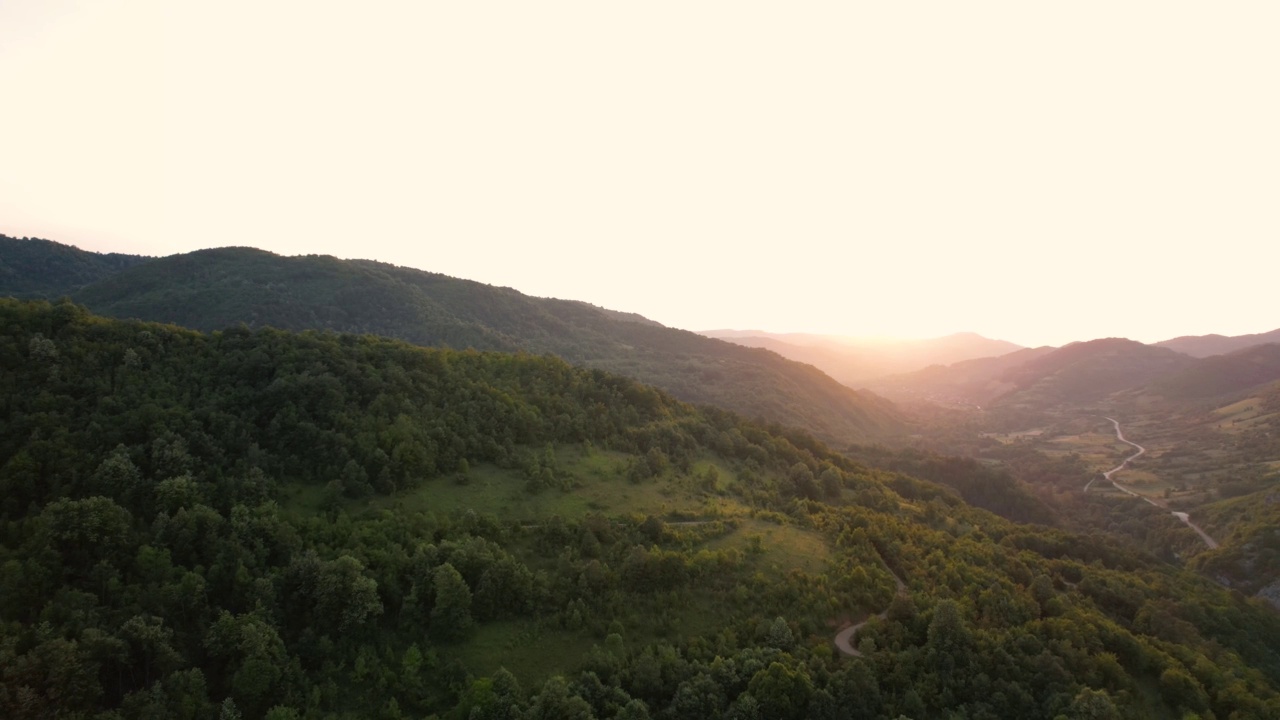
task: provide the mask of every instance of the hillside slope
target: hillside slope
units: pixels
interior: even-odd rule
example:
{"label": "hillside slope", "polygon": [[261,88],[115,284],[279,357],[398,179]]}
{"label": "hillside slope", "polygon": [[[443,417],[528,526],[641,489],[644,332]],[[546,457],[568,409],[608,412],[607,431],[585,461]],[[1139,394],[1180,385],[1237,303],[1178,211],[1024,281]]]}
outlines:
{"label": "hillside slope", "polygon": [[[630,380],[545,357],[426,349],[375,337],[240,329],[205,335],[171,326],[106,320],[73,305],[0,301],[0,413],[0,582],[0,714],[6,717],[232,717],[685,718],[954,717],[1275,717],[1280,711],[1280,618],[1220,587],[1099,538],[1011,523],[968,506],[939,486],[900,474],[871,471],[799,433],[780,434],[712,409],[696,409]],[[836,657],[831,640],[841,623],[865,617],[854,657]]]}
{"label": "hillside slope", "polygon": [[1013,367],[1001,379],[1014,387],[998,399],[997,404],[1007,407],[1045,408],[1065,403],[1074,404],[1097,401],[1115,392],[1148,384],[1159,378],[1185,369],[1194,364],[1194,359],[1164,348],[1156,348],[1123,338],[1109,338],[1071,344]]}
{"label": "hillside slope", "polygon": [[1168,400],[1178,401],[1196,400],[1240,393],[1265,384],[1280,380],[1280,344],[1274,343],[1254,346],[1227,354],[1205,357],[1181,371],[1157,381],[1146,389]]}
{"label": "hillside slope", "polygon": [[316,329],[378,334],[421,345],[554,354],[574,363],[614,371],[667,390],[683,400],[718,405],[752,417],[802,428],[826,439],[843,443],[868,441],[899,432],[902,421],[889,401],[844,387],[816,369],[763,350],[755,350],[666,327],[637,316],[604,310],[581,302],[530,297],[509,289],[371,261],[348,261],[322,256],[284,257],[249,248],[221,248],[162,258],[127,270],[74,294],[76,300],[105,315],[168,322],[202,330],[215,330],[243,323],[251,328]]}

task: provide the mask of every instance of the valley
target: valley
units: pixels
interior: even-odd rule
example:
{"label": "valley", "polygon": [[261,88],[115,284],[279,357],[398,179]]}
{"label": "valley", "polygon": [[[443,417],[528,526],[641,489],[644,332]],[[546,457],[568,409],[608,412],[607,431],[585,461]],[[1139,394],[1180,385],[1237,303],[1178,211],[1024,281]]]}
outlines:
{"label": "valley", "polygon": [[[1138,452],[1128,457],[1119,465],[1103,473],[1102,477],[1120,491],[1131,496],[1142,500],[1154,506],[1167,509],[1166,503],[1138,493],[1114,480],[1113,475],[1127,468],[1130,463],[1146,453],[1146,449],[1142,446],[1125,439],[1118,421],[1112,418],[1105,418],[1114,424],[1117,439],[1137,449]],[[1171,514],[1176,517],[1199,535],[1210,549],[1216,549],[1219,544],[1191,520],[1188,512],[1173,511]],[[1092,479],[1085,489],[1086,493],[1094,481]]]}
{"label": "valley", "polygon": [[[1176,360],[1133,343],[1091,342],[1043,356],[1009,369],[1004,359],[972,361],[920,374],[918,387],[932,392],[947,382],[952,396],[983,402],[982,409],[951,403],[951,410],[916,400],[917,418],[927,427],[914,444],[940,452],[967,455],[1009,470],[1073,528],[1117,533],[1172,562],[1215,571],[1211,575],[1217,582],[1263,598],[1273,598],[1280,567],[1267,548],[1275,546],[1264,527],[1222,510],[1252,500],[1265,509],[1280,482],[1276,461],[1280,456],[1274,412],[1280,408],[1280,374],[1274,361],[1279,346],[1268,344],[1252,345],[1223,356]],[[1062,470],[1075,475],[1088,497],[1074,497]],[[1063,388],[1079,388],[1083,382],[1110,392],[1062,393]],[[1179,530],[1167,519],[1170,515],[1187,529]],[[1139,511],[1132,503],[1139,500],[1151,510]],[[1002,386],[992,394],[993,378]],[[975,364],[991,370],[974,373]],[[903,393],[887,395],[907,401]]]}

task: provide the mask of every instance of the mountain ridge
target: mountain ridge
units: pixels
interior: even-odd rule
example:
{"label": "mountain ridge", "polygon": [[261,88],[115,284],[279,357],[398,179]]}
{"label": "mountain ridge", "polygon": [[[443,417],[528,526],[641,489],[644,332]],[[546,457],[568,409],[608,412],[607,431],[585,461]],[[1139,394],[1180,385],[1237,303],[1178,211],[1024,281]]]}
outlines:
{"label": "mountain ridge", "polygon": [[1182,336],[1155,343],[1156,347],[1164,347],[1199,358],[1225,354],[1259,345],[1280,342],[1280,328],[1268,332],[1235,336],[1226,336],[1219,334],[1213,334],[1197,336]]}
{"label": "mountain ridge", "polygon": [[111,253],[98,253],[40,238],[18,238],[0,234],[0,286],[16,297],[50,299],[70,294],[84,287],[135,265],[150,261],[150,257]]}
{"label": "mountain ridge", "polygon": [[816,369],[784,358],[665,326],[634,314],[603,309],[580,301],[530,297],[515,290],[371,260],[346,260],[318,255],[286,257],[254,248],[232,247],[200,250],[139,263],[72,293],[72,298],[101,314],[173,323],[209,332],[236,325],[380,334],[427,346],[555,354],[577,364],[614,371],[662,388],[687,401],[719,405],[751,417],[803,428],[836,443],[867,442],[900,432],[904,422],[890,401],[842,386]]}

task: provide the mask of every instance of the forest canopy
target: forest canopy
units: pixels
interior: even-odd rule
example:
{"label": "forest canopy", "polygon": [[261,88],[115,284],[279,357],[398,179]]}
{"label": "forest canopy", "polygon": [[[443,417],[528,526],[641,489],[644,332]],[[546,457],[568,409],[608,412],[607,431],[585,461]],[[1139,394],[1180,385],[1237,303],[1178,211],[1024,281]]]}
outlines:
{"label": "forest canopy", "polygon": [[[952,489],[899,472],[870,470],[798,431],[761,426],[719,409],[689,406],[635,381],[542,355],[427,349],[367,335],[237,328],[206,334],[164,325],[103,319],[74,304],[0,300],[0,541],[0,715],[16,718],[323,718],[327,717],[586,718],[1276,717],[1280,712],[1280,621],[1260,605],[1107,539],[1006,520],[968,505]],[[838,655],[831,638],[842,624],[866,619],[853,657]]]}

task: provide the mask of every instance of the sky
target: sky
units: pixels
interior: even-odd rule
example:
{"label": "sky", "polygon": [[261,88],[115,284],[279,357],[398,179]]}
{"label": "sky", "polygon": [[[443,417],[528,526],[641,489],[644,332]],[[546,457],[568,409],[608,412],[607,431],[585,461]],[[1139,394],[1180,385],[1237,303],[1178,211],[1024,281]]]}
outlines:
{"label": "sky", "polygon": [[390,2],[102,0],[3,0],[0,14],[0,234],[48,238],[90,250],[163,255],[232,244],[286,253],[369,258],[642,314],[681,329],[751,328],[864,336],[929,337],[967,330],[1032,346],[1118,335],[1149,342],[1186,334],[1263,332],[1280,327],[1280,91],[1280,2],[1073,2],[666,2]]}

